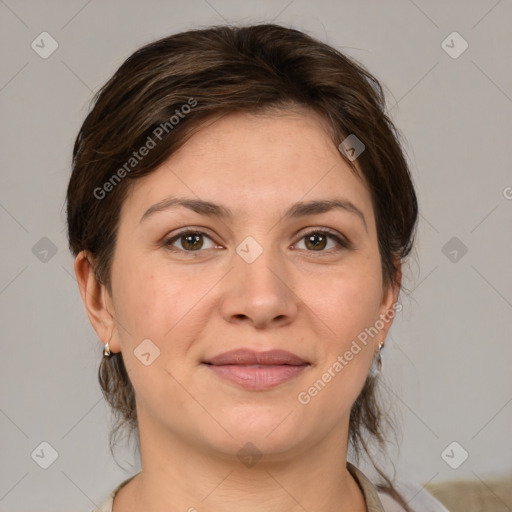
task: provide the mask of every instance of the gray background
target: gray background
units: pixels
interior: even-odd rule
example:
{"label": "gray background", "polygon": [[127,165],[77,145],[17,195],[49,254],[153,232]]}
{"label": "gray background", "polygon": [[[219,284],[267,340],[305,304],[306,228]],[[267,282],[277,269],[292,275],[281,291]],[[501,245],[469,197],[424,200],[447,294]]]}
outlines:
{"label": "gray background", "polygon": [[[41,1],[0,0],[1,78],[1,166],[0,215],[2,242],[0,285],[2,352],[0,359],[0,511],[89,511],[118,483],[140,469],[129,450],[118,452],[126,473],[114,463],[107,445],[111,416],[101,394],[96,375],[102,347],[90,325],[80,297],[66,240],[64,198],[69,175],[72,144],[93,95],[129,54],[144,43],[189,28],[218,23],[273,21],[307,31],[361,61],[386,87],[390,113],[403,134],[421,204],[417,248],[406,269],[405,284],[413,293],[401,296],[404,310],[395,321],[384,354],[385,383],[404,425],[397,465],[398,475],[424,483],[460,478],[479,480],[512,472],[512,383],[512,273],[509,269],[512,251],[512,184],[511,161],[512,111],[512,74],[510,65],[512,6],[511,0],[453,1],[267,1],[250,3],[221,0],[151,1]],[[45,60],[30,45],[45,30],[58,42],[58,49]],[[470,46],[456,58],[448,54],[441,43],[456,30]],[[448,452],[451,464],[461,460],[463,448],[470,456],[454,470],[441,454],[454,440],[461,445]],[[39,466],[52,455],[43,443],[48,442],[59,456],[47,470]],[[458,54],[462,43],[453,37],[446,42]]]}

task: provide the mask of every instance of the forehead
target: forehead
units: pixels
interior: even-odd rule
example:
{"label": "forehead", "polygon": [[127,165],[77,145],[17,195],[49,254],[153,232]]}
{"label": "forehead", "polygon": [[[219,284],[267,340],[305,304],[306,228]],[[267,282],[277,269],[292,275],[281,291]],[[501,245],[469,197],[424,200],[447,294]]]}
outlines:
{"label": "forehead", "polygon": [[183,155],[201,157],[219,162],[221,167],[228,167],[234,160],[238,166],[242,160],[246,167],[252,169],[260,164],[260,169],[265,164],[282,165],[288,162],[299,170],[297,162],[306,159],[309,167],[314,160],[317,167],[340,156],[329,134],[329,127],[326,120],[313,110],[298,106],[292,108],[252,113],[231,113],[205,123],[197,133],[175,154],[174,163],[178,162]]}
{"label": "forehead", "polygon": [[285,210],[292,202],[342,196],[358,203],[367,213],[371,214],[371,202],[368,190],[364,182],[343,159],[332,139],[326,121],[316,112],[300,108],[289,110],[254,114],[244,113],[229,114],[204,125],[177,151],[163,164],[143,178],[135,181],[127,199],[129,210],[141,215],[148,207],[170,195],[207,200],[229,205],[230,209],[241,217],[251,209],[262,210]]}

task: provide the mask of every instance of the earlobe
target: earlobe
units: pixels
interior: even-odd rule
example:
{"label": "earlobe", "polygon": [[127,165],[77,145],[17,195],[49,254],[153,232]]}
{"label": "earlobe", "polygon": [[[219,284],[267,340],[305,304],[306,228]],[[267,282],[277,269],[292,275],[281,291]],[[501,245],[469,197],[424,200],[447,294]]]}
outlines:
{"label": "earlobe", "polygon": [[105,286],[97,280],[93,263],[93,259],[88,251],[81,251],[75,259],[74,268],[81,296],[89,319],[99,339],[104,346],[109,341],[110,350],[113,352],[119,351],[117,340],[112,336],[115,328],[115,322],[107,307],[108,292]]}

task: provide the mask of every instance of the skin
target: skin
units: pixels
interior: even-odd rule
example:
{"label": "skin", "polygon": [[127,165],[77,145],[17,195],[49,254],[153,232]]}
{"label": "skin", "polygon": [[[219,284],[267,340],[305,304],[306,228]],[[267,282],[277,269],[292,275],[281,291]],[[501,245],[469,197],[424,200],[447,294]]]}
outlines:
{"label": "skin", "polygon": [[[117,493],[113,512],[156,510],[240,511],[366,511],[362,492],[346,468],[349,411],[362,388],[379,343],[384,341],[392,323],[391,319],[306,406],[297,400],[351,345],[353,339],[392,308],[398,297],[398,285],[384,287],[371,197],[364,182],[352,172],[329,137],[323,119],[311,111],[296,109],[264,115],[230,114],[200,129],[181,149],[147,177],[136,181],[121,210],[118,238],[112,265],[112,295],[96,280],[84,251],[76,257],[75,270],[88,316],[99,338],[115,352],[121,351],[136,393],[140,438],[142,472]],[[200,363],[209,357],[237,347],[290,350],[311,363],[301,375],[270,390],[251,391],[221,379]],[[151,206],[170,195],[212,201],[232,209],[233,219],[212,218],[181,207],[156,213],[140,221],[142,214]],[[282,216],[295,202],[336,197],[348,199],[363,212],[366,224],[355,214],[338,209],[290,220]],[[306,243],[305,232],[329,229],[350,241],[350,248],[343,248],[332,238],[318,248]],[[160,349],[160,355],[147,367],[133,354],[138,345],[148,337]],[[250,264],[236,253],[236,248],[248,235],[254,238],[264,251]],[[181,237],[166,246],[164,242],[185,227],[206,232],[194,252]],[[254,466],[246,467],[236,454],[249,441],[264,455]]]}

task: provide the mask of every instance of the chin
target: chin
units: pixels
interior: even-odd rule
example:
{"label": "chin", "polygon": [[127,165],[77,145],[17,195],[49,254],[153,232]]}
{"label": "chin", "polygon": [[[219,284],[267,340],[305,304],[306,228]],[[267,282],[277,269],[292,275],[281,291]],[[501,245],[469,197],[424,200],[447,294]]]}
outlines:
{"label": "chin", "polygon": [[270,455],[286,454],[294,451],[298,445],[303,443],[307,437],[307,431],[304,427],[304,423],[299,420],[291,407],[285,408],[280,407],[278,411],[269,411],[263,412],[260,407],[250,412],[249,408],[244,408],[244,413],[239,411],[230,416],[217,419],[233,437],[230,437],[223,429],[220,437],[208,438],[208,442],[217,450],[231,455],[245,449],[250,451],[251,447],[246,445],[251,444],[255,451]]}

